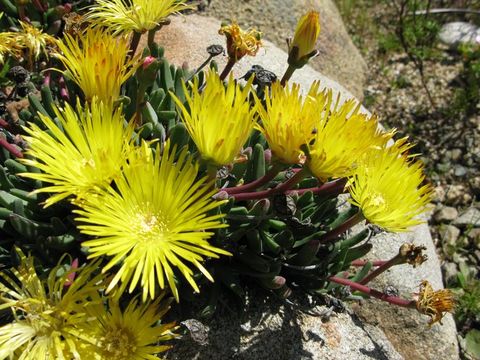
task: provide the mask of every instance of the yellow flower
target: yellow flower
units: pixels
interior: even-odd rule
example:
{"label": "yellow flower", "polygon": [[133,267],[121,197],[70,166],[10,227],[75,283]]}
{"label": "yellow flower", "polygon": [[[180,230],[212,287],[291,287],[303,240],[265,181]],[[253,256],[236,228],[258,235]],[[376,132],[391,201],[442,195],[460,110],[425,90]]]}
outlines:
{"label": "yellow flower", "polygon": [[414,161],[404,154],[405,144],[405,138],[389,148],[375,149],[366,154],[351,180],[353,182],[349,187],[351,198],[350,202],[354,205],[359,207],[368,221],[381,227],[388,231],[397,232],[407,231],[408,228],[422,222],[417,216],[425,211],[427,204],[431,201],[433,189],[430,185],[421,185],[424,180],[423,167],[419,161]]}
{"label": "yellow flower", "polygon": [[83,326],[89,319],[86,315],[87,308],[100,300],[98,293],[101,276],[92,277],[92,273],[98,268],[99,263],[93,263],[81,269],[75,269],[75,279],[71,281],[72,271],[63,271],[64,267],[60,264],[51,270],[46,280],[41,280],[35,270],[34,257],[26,257],[21,251],[17,249],[21,262],[18,269],[12,269],[8,272],[0,273],[0,310],[9,309],[13,312],[14,318],[13,322],[0,327],[0,359],[4,359],[15,353],[17,359],[31,360],[46,359],[50,360],[79,358],[78,353],[86,344],[79,337],[78,328]]}
{"label": "yellow flower", "polygon": [[236,22],[232,22],[230,25],[222,25],[219,31],[219,35],[225,35],[227,39],[227,52],[230,59],[237,61],[246,55],[255,56],[262,44],[260,40],[261,38],[261,33],[253,28],[245,31],[240,28]]}
{"label": "yellow flower", "polygon": [[134,74],[137,68],[140,64],[138,56],[131,58],[127,57],[129,50],[129,40],[125,37],[116,38],[108,32],[97,27],[88,29],[77,37],[67,34],[62,41],[57,42],[62,54],[56,54],[56,56],[64,65],[66,69],[63,73],[67,77],[75,82],[81,88],[86,98],[90,102],[95,95],[102,101],[109,102],[115,101],[119,97],[121,85],[130,77]]}
{"label": "yellow flower", "polygon": [[382,146],[393,136],[393,132],[388,133],[384,133],[379,130],[377,120],[375,116],[369,116],[359,113],[360,105],[353,99],[348,101],[338,108],[337,106],[331,111],[328,110],[329,106],[319,115],[319,121],[317,122],[316,133],[313,144],[309,146],[310,157],[306,163],[312,173],[323,182],[330,178],[336,178],[348,176],[352,174],[359,160],[365,152],[374,147]]}
{"label": "yellow flower", "polygon": [[20,45],[16,41],[17,34],[10,32],[0,32],[0,64],[3,64],[7,55],[20,56]]}
{"label": "yellow flower", "polygon": [[196,145],[203,159],[220,166],[230,164],[246,142],[256,122],[256,109],[249,104],[249,95],[253,76],[248,82],[243,89],[231,77],[226,88],[216,72],[212,71],[207,76],[205,88],[200,92],[199,88],[198,79],[194,80],[191,96],[185,85],[184,89],[189,110],[172,92],[171,94],[181,112],[181,116],[189,133]]}
{"label": "yellow flower", "polygon": [[435,322],[439,322],[440,324],[445,312],[453,312],[456,303],[452,292],[448,289],[443,289],[434,291],[431,285],[428,281],[425,280],[420,283],[420,291],[416,305],[418,311],[423,314],[430,316],[429,326],[433,325]]}
{"label": "yellow flower", "polygon": [[83,233],[97,237],[82,244],[89,248],[90,258],[104,256],[112,257],[102,272],[107,271],[116,265],[121,264],[106,291],[111,291],[120,280],[122,284],[118,291],[122,293],[130,282],[129,292],[133,291],[139,282],[143,289],[143,301],[149,296],[154,299],[157,284],[163,289],[165,285],[165,279],[178,302],[179,296],[174,279],[174,267],[179,270],[195,290],[199,291],[187,262],[199,269],[211,282],[213,279],[201,263],[204,257],[218,257],[218,254],[230,255],[225,251],[210,245],[207,240],[213,233],[206,230],[224,227],[220,219],[223,215],[207,215],[209,211],[218,207],[222,202],[211,201],[211,196],[216,193],[211,184],[206,182],[206,177],[196,180],[198,173],[198,165],[192,163],[185,150],[175,159],[175,149],[171,150],[168,142],[161,157],[159,145],[154,156],[146,144],[132,155],[120,178],[114,182],[116,190],[110,188],[86,199],[77,212],[80,216],[76,219],[82,223],[79,228]]}
{"label": "yellow flower", "polygon": [[121,109],[113,110],[111,104],[105,104],[94,99],[91,104],[84,109],[77,103],[77,113],[68,103],[64,109],[55,109],[56,116],[64,131],[59,128],[52,119],[39,113],[41,119],[48,131],[44,131],[34,123],[30,124],[25,130],[29,136],[25,138],[29,144],[29,149],[26,153],[33,158],[22,160],[24,164],[41,169],[41,173],[33,172],[20,175],[53,184],[35,191],[36,193],[47,192],[56,193],[45,202],[46,207],[67,197],[72,195],[80,199],[85,197],[92,192],[108,186],[114,178],[118,176],[128,156],[133,129],[131,125],[125,130]]}
{"label": "yellow flower", "polygon": [[141,33],[151,30],[158,26],[165,18],[174,13],[187,9],[192,8],[192,5],[187,5],[184,1],[174,0],[97,0],[95,5],[92,6],[90,11],[87,16],[87,20],[93,20],[102,26],[106,26],[115,32],[113,34],[126,33],[133,31]]}
{"label": "yellow flower", "polygon": [[289,65],[297,65],[299,61],[305,63],[313,54],[320,31],[319,14],[317,11],[310,11],[300,19],[297,25],[293,39],[289,47]]}
{"label": "yellow flower", "polygon": [[42,53],[48,57],[47,47],[57,45],[57,40],[53,37],[45,33],[41,30],[36,28],[28,23],[20,21],[22,27],[22,31],[17,34],[16,40],[20,46],[25,47],[28,51],[28,55],[36,60],[39,58]]}
{"label": "yellow flower", "polygon": [[169,308],[169,301],[160,303],[163,294],[152,303],[146,302],[140,305],[136,299],[129,302],[123,312],[118,301],[108,301],[108,310],[103,303],[88,308],[88,314],[95,321],[90,321],[82,330],[88,334],[90,338],[94,339],[93,343],[94,347],[90,348],[91,353],[88,359],[95,360],[149,360],[158,359],[157,354],[172,348],[158,343],[178,337],[172,332],[177,329],[175,323],[159,324],[160,320]]}
{"label": "yellow flower", "polygon": [[290,87],[287,85],[283,88],[279,82],[275,82],[269,90],[265,99],[265,108],[257,97],[258,111],[262,122],[255,127],[264,135],[267,140],[273,155],[285,164],[303,164],[305,161],[305,155],[301,147],[308,144],[314,137],[320,114],[331,103],[331,92],[319,91],[319,82],[315,81],[311,86],[307,95],[304,99],[300,94],[300,87],[297,83]]}

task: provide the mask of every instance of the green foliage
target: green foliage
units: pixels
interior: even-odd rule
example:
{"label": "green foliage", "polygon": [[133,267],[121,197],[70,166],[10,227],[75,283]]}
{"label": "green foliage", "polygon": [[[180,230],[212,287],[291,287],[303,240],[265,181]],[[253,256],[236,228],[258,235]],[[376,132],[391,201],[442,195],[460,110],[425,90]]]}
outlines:
{"label": "green foliage", "polygon": [[460,271],[457,275],[458,281],[458,286],[456,289],[458,296],[458,305],[455,314],[456,319],[461,325],[471,321],[480,322],[480,280],[475,277],[475,272],[464,263],[460,263]]}
{"label": "green foliage", "polygon": [[451,109],[452,113],[470,116],[478,112],[480,100],[480,46],[471,44],[463,44],[459,48],[463,61],[463,68],[458,80],[459,80],[461,84],[456,90],[455,97]]}

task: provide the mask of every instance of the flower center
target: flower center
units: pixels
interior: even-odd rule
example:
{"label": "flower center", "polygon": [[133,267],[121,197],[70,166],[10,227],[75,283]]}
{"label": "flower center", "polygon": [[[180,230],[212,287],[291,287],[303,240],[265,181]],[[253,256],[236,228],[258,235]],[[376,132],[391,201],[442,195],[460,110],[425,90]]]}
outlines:
{"label": "flower center", "polygon": [[137,348],[135,336],[127,329],[122,327],[115,327],[109,331],[103,339],[103,348],[106,354],[106,358],[112,359],[123,360],[131,359]]}
{"label": "flower center", "polygon": [[372,206],[384,208],[386,203],[385,199],[384,198],[381,194],[377,193],[376,192],[373,196],[372,194],[371,202]]}
{"label": "flower center", "polygon": [[134,226],[139,237],[143,242],[157,242],[160,240],[165,239],[169,232],[168,224],[165,218],[161,213],[157,212],[152,212],[145,210],[142,212],[144,213],[140,212],[134,222]]}

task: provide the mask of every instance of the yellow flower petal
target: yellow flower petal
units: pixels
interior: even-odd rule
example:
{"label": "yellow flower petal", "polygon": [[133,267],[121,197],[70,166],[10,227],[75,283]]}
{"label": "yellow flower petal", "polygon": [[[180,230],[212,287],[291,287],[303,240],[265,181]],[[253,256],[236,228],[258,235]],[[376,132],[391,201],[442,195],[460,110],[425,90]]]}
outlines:
{"label": "yellow flower petal", "polygon": [[123,175],[115,181],[117,190],[105,189],[94,196],[90,197],[80,204],[81,210],[76,211],[80,216],[76,219],[83,224],[78,227],[84,233],[97,238],[82,243],[90,250],[90,257],[107,256],[111,258],[103,272],[116,265],[121,265],[106,291],[112,291],[119,282],[122,290],[129,284],[129,293],[138,285],[142,287],[144,301],[149,296],[154,299],[157,284],[161,288],[165,287],[165,278],[177,300],[179,295],[175,285],[173,269],[178,269],[189,282],[195,290],[199,290],[193,279],[189,263],[205,272],[205,268],[197,265],[206,257],[218,257],[220,253],[228,256],[228,252],[210,245],[207,240],[213,234],[207,230],[226,226],[220,220],[223,215],[206,215],[222,203],[211,200],[211,196],[216,192],[204,178],[197,180],[198,165],[191,162],[185,149],[176,160],[168,142],[161,157],[159,146],[154,157],[149,147],[143,147],[130,156],[128,167],[124,168]]}

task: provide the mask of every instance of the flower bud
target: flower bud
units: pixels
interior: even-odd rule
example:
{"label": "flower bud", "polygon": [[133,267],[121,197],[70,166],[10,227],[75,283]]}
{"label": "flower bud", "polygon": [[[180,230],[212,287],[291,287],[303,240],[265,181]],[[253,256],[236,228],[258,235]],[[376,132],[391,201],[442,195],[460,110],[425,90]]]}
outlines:
{"label": "flower bud", "polygon": [[301,67],[307,63],[310,58],[316,55],[315,46],[317,40],[320,32],[319,12],[311,10],[301,18],[298,23],[295,32],[294,37],[289,47],[289,55],[288,64],[297,67]]}

